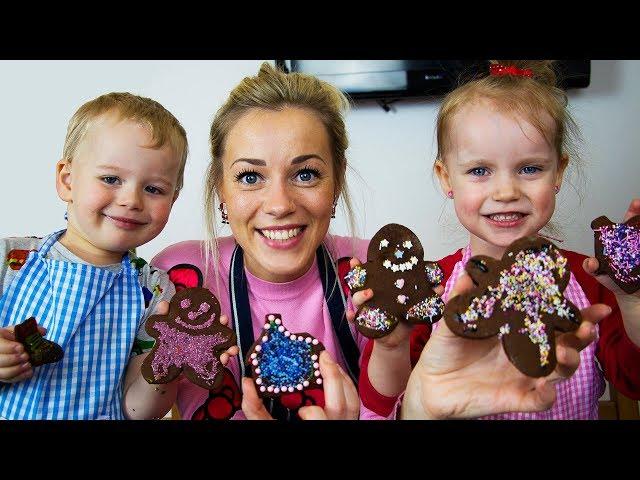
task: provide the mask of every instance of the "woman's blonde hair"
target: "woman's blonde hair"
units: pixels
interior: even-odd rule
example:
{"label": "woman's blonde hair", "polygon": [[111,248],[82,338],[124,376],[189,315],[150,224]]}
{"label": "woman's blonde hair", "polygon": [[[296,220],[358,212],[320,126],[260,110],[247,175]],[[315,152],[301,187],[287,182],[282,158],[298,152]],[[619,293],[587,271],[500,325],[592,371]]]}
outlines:
{"label": "woman's blonde hair", "polygon": [[340,197],[346,211],[351,235],[356,230],[352,206],[346,180],[348,138],[343,115],[349,109],[349,100],[337,89],[328,83],[306,74],[298,73],[285,73],[265,61],[256,76],[246,77],[232,90],[226,101],[217,112],[213,121],[210,132],[210,145],[211,159],[207,169],[205,180],[205,221],[207,233],[206,247],[206,266],[210,264],[211,258],[217,269],[218,250],[215,221],[216,199],[222,183],[223,173],[222,158],[224,153],[225,143],[229,133],[239,119],[250,110],[257,109],[280,111],[288,107],[305,109],[317,115],[326,128],[332,154],[336,198]]}
{"label": "woman's blonde hair", "polygon": [[[436,128],[437,152],[434,164],[439,161],[443,163],[449,144],[449,134],[453,118],[463,107],[480,102],[490,102],[493,107],[503,113],[510,114],[527,120],[540,132],[557,153],[559,161],[566,155],[569,166],[576,170],[577,176],[581,176],[581,160],[578,148],[580,137],[580,130],[567,109],[568,99],[565,91],[557,87],[557,76],[551,60],[491,60],[490,64],[530,71],[531,76],[517,75],[490,75],[466,82],[446,95],[438,112]],[[545,120],[545,114],[553,120],[551,130]],[[557,227],[551,224],[546,227],[551,231],[558,231]]]}
{"label": "woman's blonde hair", "polygon": [[126,92],[112,92],[98,97],[82,105],[74,114],[69,122],[63,149],[63,160],[71,163],[81,142],[96,120],[104,114],[114,115],[118,120],[129,120],[143,124],[150,129],[153,141],[152,148],[161,148],[168,143],[174,150],[180,161],[180,165],[176,187],[176,193],[182,188],[185,165],[188,154],[188,144],[185,130],[176,118],[158,102],[149,98],[139,96]]}

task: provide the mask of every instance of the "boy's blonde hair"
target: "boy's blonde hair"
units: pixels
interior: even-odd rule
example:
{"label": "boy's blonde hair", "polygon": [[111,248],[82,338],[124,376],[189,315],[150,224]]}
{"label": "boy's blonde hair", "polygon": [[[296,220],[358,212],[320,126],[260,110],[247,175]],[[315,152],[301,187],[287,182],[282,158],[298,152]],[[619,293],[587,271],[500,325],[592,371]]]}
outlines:
{"label": "boy's blonde hair", "polygon": [[70,119],[63,149],[63,160],[71,163],[79,146],[96,119],[105,114],[114,114],[118,120],[129,120],[143,124],[150,129],[153,141],[152,148],[160,148],[168,143],[174,150],[180,161],[180,165],[176,187],[176,192],[179,192],[183,185],[184,170],[188,153],[188,144],[185,130],[176,118],[157,101],[125,92],[112,92],[98,97],[82,105]]}
{"label": "boy's blonde hair", "polygon": [[349,107],[349,101],[340,91],[330,84],[310,75],[299,73],[285,73],[265,61],[256,76],[244,78],[231,92],[227,100],[217,112],[211,126],[210,135],[210,144],[211,160],[207,169],[205,184],[205,220],[208,236],[206,244],[207,266],[212,256],[217,267],[217,254],[215,221],[216,195],[222,183],[222,159],[228,134],[239,119],[251,109],[259,109],[280,111],[287,107],[294,107],[307,110],[317,115],[324,125],[328,134],[333,161],[333,168],[336,193],[345,205],[351,235],[355,230],[355,223],[351,201],[347,186],[346,177],[348,137],[346,131],[343,115]]}

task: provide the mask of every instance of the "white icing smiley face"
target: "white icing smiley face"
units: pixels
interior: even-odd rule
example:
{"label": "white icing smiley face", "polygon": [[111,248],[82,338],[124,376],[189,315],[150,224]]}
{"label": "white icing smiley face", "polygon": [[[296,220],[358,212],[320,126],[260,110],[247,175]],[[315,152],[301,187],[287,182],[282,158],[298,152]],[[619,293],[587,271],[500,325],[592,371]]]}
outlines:
{"label": "white icing smiley face", "polygon": [[[391,247],[392,251],[392,255],[394,259],[402,259],[405,255],[413,246],[412,242],[408,240],[396,245],[391,245],[387,239],[380,240],[379,249],[380,251],[385,250]],[[402,272],[410,270],[418,263],[418,258],[413,254],[406,262],[397,263],[387,258],[382,262],[382,266],[395,272],[401,271]]]}

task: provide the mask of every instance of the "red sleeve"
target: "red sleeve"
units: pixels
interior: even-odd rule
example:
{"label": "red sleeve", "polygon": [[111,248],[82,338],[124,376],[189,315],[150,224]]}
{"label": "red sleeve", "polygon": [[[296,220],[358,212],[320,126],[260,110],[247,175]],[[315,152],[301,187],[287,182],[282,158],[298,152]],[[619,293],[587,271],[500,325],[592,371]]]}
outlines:
{"label": "red sleeve", "polygon": [[584,291],[591,304],[598,303],[604,303],[612,308],[612,313],[599,323],[599,338],[596,349],[596,356],[602,367],[606,379],[622,394],[634,400],[640,400],[640,347],[636,346],[629,338],[624,328],[623,319],[614,294],[603,286],[583,269],[582,264],[586,256],[574,252],[562,250],[569,260],[571,270]]}
{"label": "red sleeve", "polygon": [[[361,358],[359,385],[359,393],[363,404],[369,409],[379,415],[388,417],[396,403],[398,396],[389,397],[381,394],[374,388],[369,379],[368,374],[368,365],[371,355],[373,349],[374,341],[370,339],[364,349]],[[431,325],[418,325],[413,328],[410,339],[410,351],[411,365],[415,366],[430,335],[431,331]],[[438,261],[438,263],[443,271],[444,277],[443,283],[446,283],[452,272],[455,265],[462,257],[462,253],[459,249],[457,252]]]}

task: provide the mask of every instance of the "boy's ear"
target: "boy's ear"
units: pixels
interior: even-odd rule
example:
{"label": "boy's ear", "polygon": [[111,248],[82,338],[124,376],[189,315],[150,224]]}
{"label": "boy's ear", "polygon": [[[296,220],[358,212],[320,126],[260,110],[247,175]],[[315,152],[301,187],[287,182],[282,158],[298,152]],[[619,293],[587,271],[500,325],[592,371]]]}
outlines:
{"label": "boy's ear", "polygon": [[438,178],[442,190],[445,194],[451,190],[452,190],[449,176],[448,171],[446,166],[442,160],[438,159],[434,165],[434,171]]}
{"label": "boy's ear", "polygon": [[179,196],[180,191],[178,190],[176,190],[173,197],[172,204],[173,205],[178,198]]}
{"label": "boy's ear", "polygon": [[71,191],[72,182],[71,181],[71,173],[70,162],[64,159],[62,159],[56,163],[56,189],[60,198],[66,202],[70,202],[72,198]]}

